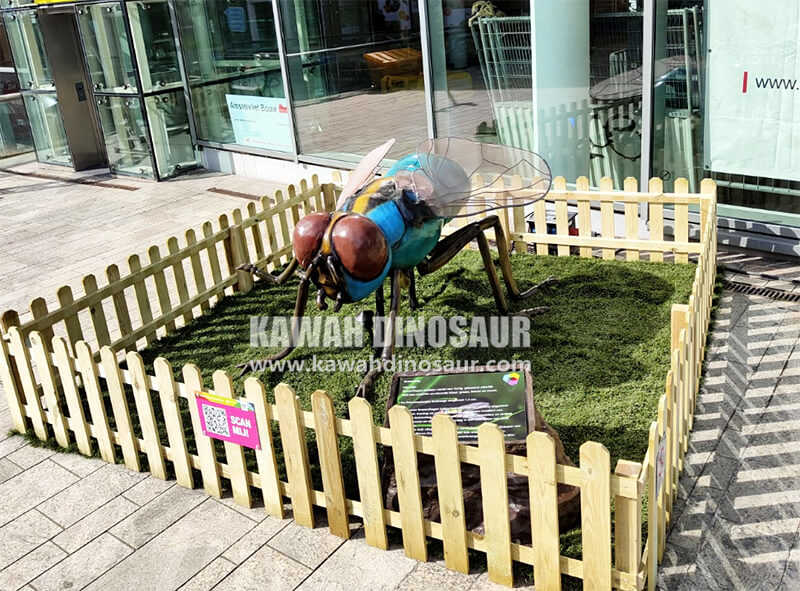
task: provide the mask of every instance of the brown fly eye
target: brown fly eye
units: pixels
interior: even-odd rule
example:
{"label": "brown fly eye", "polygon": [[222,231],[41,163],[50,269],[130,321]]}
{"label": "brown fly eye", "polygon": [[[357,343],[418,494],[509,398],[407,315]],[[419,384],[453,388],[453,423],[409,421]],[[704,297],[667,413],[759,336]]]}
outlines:
{"label": "brown fly eye", "polygon": [[293,245],[294,253],[301,267],[305,269],[312,261],[319,249],[325,232],[330,222],[330,215],[326,213],[312,213],[302,218],[297,224],[294,229],[293,236]]}
{"label": "brown fly eye", "polygon": [[377,278],[385,267],[388,260],[388,245],[385,237],[379,227],[367,217],[354,215],[348,215],[338,220],[334,226],[331,234],[332,246],[344,269],[353,277],[359,280],[366,281]]}

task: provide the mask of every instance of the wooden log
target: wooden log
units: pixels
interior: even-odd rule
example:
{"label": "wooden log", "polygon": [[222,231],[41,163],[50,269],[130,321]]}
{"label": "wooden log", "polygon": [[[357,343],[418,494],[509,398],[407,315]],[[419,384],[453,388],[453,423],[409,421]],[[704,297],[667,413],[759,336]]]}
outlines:
{"label": "wooden log", "polygon": [[584,483],[581,489],[581,527],[583,548],[588,550],[583,553],[583,574],[584,588],[588,591],[609,591],[612,586],[611,519],[610,453],[603,445],[595,442],[586,442],[580,446],[580,469],[584,476]]}
{"label": "wooden log", "polygon": [[313,393],[311,398],[319,460],[327,511],[328,523],[331,533],[348,540],[350,536],[346,501],[335,421],[336,417],[332,401],[325,391],[318,390]]}
{"label": "wooden log", "polygon": [[251,377],[244,382],[245,394],[248,400],[254,405],[261,449],[256,451],[256,457],[266,512],[279,519],[284,519],[283,499],[281,494],[278,468],[271,426],[272,417],[271,406],[267,402],[267,395],[264,385],[258,379]]}
{"label": "wooden log", "polygon": [[186,388],[190,414],[203,482],[203,486],[206,493],[216,498],[221,498],[222,493],[220,475],[220,468],[216,458],[214,441],[203,433],[196,400],[197,394],[203,391],[203,382],[200,370],[194,364],[186,364],[183,368],[183,378]]}
{"label": "wooden log", "polygon": [[[241,506],[252,507],[252,499],[247,477],[248,473],[245,460],[244,449],[240,446],[224,440],[226,460],[228,466],[234,501]],[[225,371],[217,370],[212,375],[215,394],[233,399],[234,391],[232,379]]]}
{"label": "wooden log", "polygon": [[368,545],[384,549],[388,548],[382,493],[381,481],[376,448],[375,426],[373,422],[372,406],[363,398],[355,397],[349,401],[348,405],[353,442],[353,448],[356,466],[358,485],[362,506],[365,534]]}
{"label": "wooden log", "polygon": [[147,456],[150,474],[162,480],[166,480],[166,469],[163,450],[156,422],[150,391],[150,381],[146,373],[142,358],[136,351],[127,352],[126,358],[138,416],[144,441],[143,450]]}
{"label": "wooden log", "polygon": [[89,426],[85,418],[82,402],[80,398],[76,380],[78,373],[75,368],[73,359],[68,350],[67,342],[62,337],[55,337],[53,341],[54,356],[69,413],[69,425],[74,434],[79,452],[86,456],[92,456],[92,446]]}
{"label": "wooden log", "polygon": [[106,385],[111,403],[117,429],[117,437],[122,450],[124,461],[127,468],[134,471],[141,471],[138,452],[138,440],[134,434],[129,407],[124,387],[124,383],[116,355],[110,347],[104,346],[100,351],[101,363],[105,373]]}
{"label": "wooden log", "polygon": [[530,499],[534,499],[536,509],[531,511],[531,520],[532,544],[534,551],[534,572],[536,589],[542,591],[561,591],[560,546],[560,537],[558,517],[557,481],[555,441],[548,433],[534,431],[528,435],[526,445],[529,470],[528,474]]}
{"label": "wooden log", "polygon": [[479,449],[481,458],[480,471],[482,502],[485,532],[486,550],[489,578],[492,582],[511,587],[513,583],[510,524],[507,483],[507,476],[505,466],[505,446],[503,433],[494,423],[483,423],[478,430]]}
{"label": "wooden log", "polygon": [[296,522],[307,527],[314,527],[314,522],[312,504],[311,484],[306,440],[301,413],[294,390],[286,384],[279,384],[275,389],[275,395],[280,432],[288,480],[288,491],[292,501],[293,515]]}

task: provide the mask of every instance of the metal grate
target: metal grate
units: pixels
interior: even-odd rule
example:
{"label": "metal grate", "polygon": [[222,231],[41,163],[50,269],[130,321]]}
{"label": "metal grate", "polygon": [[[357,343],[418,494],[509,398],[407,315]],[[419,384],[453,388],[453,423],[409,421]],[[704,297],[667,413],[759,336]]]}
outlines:
{"label": "metal grate", "polygon": [[727,280],[723,280],[723,284],[724,288],[739,293],[747,295],[766,297],[775,300],[794,302],[800,302],[800,294],[772,288],[754,286],[746,283]]}

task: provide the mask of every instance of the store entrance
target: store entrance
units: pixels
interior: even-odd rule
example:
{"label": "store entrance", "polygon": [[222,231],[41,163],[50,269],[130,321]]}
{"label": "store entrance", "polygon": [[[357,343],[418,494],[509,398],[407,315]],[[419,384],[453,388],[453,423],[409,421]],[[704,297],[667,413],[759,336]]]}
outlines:
{"label": "store entrance", "polygon": [[38,15],[42,36],[47,53],[73,167],[79,171],[104,166],[107,162],[97,115],[93,105],[89,79],[85,67],[74,11],[72,7],[39,8]]}

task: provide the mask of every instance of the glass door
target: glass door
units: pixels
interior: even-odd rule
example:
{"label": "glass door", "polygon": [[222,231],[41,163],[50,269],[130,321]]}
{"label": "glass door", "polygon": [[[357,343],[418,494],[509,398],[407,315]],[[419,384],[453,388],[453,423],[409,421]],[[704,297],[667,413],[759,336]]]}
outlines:
{"label": "glass door", "polygon": [[67,140],[50,65],[45,50],[39,20],[35,9],[7,12],[3,14],[3,20],[19,78],[22,96],[29,120],[37,157],[40,162],[71,166],[72,158]]}

